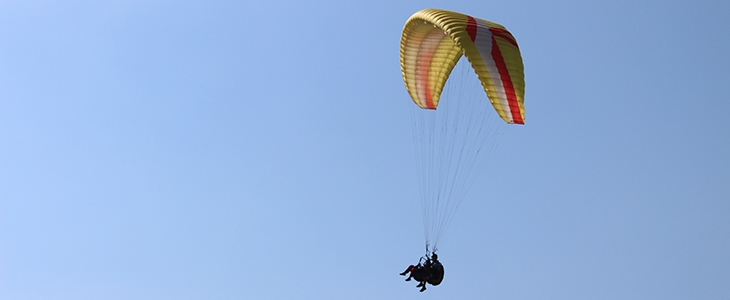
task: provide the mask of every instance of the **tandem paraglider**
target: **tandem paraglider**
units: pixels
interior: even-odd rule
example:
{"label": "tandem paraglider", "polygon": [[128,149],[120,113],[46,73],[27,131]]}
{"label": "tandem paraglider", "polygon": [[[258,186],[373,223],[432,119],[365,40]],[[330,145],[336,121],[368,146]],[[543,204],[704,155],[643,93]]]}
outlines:
{"label": "tandem paraglider", "polygon": [[[442,283],[444,276],[444,268],[435,252],[442,236],[455,214],[456,210],[480,171],[487,169],[487,158],[493,151],[508,124],[525,124],[524,95],[525,91],[524,70],[521,54],[515,38],[503,25],[463,14],[439,9],[424,9],[413,14],[404,26],[400,43],[400,64],[405,87],[413,103],[411,114],[420,182],[420,195],[426,245],[426,255],[415,265],[410,265],[401,275],[419,282],[420,292],[425,291],[427,283],[436,286]],[[470,94],[469,80],[473,81],[474,95]]]}

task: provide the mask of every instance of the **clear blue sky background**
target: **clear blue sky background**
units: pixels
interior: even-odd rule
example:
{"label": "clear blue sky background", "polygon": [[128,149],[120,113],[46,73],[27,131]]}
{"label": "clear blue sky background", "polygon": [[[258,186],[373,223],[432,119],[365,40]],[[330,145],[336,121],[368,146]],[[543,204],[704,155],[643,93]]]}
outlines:
{"label": "clear blue sky background", "polygon": [[[730,1],[524,1],[131,1],[0,1],[0,299],[730,299]],[[407,96],[400,73],[398,47],[403,24],[411,14],[428,6],[452,10],[503,23],[517,38],[525,61],[527,125],[510,129],[484,173],[465,199],[439,248],[447,275],[442,285],[422,293],[397,274],[423,254],[423,238]]]}

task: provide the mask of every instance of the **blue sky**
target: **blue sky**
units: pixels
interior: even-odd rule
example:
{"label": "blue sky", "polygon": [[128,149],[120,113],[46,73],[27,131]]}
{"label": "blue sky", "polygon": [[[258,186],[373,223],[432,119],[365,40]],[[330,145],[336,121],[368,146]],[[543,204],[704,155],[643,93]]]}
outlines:
{"label": "blue sky", "polygon": [[[727,299],[730,295],[730,74],[730,3],[723,1],[627,1],[569,1],[362,1],[250,1],[246,2],[178,1],[0,1],[0,299]],[[402,26],[411,14],[428,6],[458,11],[506,25],[520,44],[526,72],[526,125],[509,129],[488,166],[466,197],[439,248],[446,270],[444,283],[422,294],[396,274],[423,255],[423,235],[408,107],[410,103],[400,73],[398,48]]]}

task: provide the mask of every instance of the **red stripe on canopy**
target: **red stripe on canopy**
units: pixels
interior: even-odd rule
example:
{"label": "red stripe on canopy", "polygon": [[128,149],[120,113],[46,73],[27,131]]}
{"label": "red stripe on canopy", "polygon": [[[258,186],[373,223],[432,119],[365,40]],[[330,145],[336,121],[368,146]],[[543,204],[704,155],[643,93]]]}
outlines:
{"label": "red stripe on canopy", "polygon": [[468,20],[466,30],[473,43],[476,39],[477,35],[477,25],[476,21],[473,17],[469,16],[467,16]]}
{"label": "red stripe on canopy", "polygon": [[513,122],[515,124],[524,124],[524,120],[522,118],[514,87],[508,70],[505,62],[498,45],[494,36],[492,36],[492,56],[501,78],[502,84],[504,88]]}

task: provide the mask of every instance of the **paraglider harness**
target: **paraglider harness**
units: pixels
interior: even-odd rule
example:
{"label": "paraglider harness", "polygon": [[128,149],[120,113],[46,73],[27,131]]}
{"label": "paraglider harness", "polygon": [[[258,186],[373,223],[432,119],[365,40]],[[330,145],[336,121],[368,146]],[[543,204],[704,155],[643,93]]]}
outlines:
{"label": "paraglider harness", "polygon": [[438,259],[438,255],[434,252],[429,255],[427,251],[426,256],[420,258],[418,266],[422,268],[425,272],[424,273],[428,274],[425,279],[425,281],[434,286],[438,285],[442,282],[444,274],[444,269],[442,264]]}

